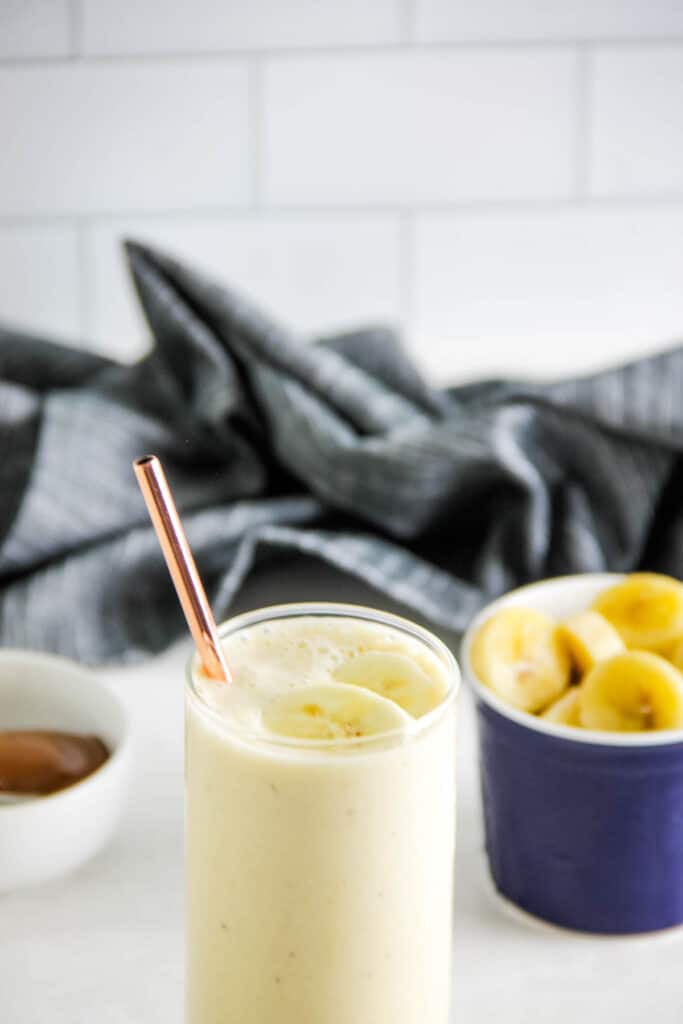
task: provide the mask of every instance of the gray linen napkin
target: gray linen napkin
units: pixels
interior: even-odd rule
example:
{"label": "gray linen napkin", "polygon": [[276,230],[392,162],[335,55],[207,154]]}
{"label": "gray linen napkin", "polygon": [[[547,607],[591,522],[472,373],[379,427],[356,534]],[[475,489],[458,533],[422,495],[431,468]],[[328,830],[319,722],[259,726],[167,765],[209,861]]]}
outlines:
{"label": "gray linen napkin", "polygon": [[58,651],[94,664],[160,650],[182,632],[182,619],[130,466],[135,456],[152,450],[163,459],[217,615],[224,616],[254,559],[285,548],[320,557],[367,582],[436,626],[458,631],[485,600],[518,583],[554,574],[645,566],[683,576],[680,449],[683,444],[683,350],[676,350],[587,378],[548,384],[494,381],[440,391],[427,387],[389,330],[366,330],[303,345],[230,290],[161,253],[131,242],[126,248],[137,292],[156,343],[150,354],[131,367],[4,329],[0,334],[0,643]]}

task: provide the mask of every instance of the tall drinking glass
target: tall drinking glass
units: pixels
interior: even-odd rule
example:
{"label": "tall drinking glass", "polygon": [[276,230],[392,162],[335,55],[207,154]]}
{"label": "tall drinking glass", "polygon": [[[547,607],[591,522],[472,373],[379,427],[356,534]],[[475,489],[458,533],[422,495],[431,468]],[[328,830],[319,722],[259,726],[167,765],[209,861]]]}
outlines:
{"label": "tall drinking glass", "polygon": [[[220,634],[234,678],[232,687],[202,679],[195,659],[189,666],[186,693],[187,1024],[448,1024],[450,995],[455,783],[455,698],[459,683],[458,668],[449,650],[426,630],[395,616],[351,605],[301,604],[258,610],[223,623]],[[276,734],[261,725],[270,704],[367,650],[393,657],[395,663],[439,694],[432,709],[396,728],[374,734],[312,739]],[[392,679],[381,677],[385,693],[391,693]]]}

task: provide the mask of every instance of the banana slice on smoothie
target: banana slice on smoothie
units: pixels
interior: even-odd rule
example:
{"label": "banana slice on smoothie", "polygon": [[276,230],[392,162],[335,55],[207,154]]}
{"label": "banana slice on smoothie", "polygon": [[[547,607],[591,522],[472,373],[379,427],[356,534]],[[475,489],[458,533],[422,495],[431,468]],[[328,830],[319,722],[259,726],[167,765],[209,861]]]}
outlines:
{"label": "banana slice on smoothie", "polygon": [[437,707],[445,695],[444,681],[429,676],[410,658],[402,654],[384,651],[367,651],[345,661],[334,673],[335,679],[344,684],[365,688],[395,703],[413,717],[418,718]]}
{"label": "banana slice on smoothie", "polygon": [[683,632],[683,583],[668,576],[652,573],[635,573],[600,594],[591,606],[609,621],[615,628],[628,648],[653,651],[657,653],[664,653]]}
{"label": "banana slice on smoothie", "polygon": [[550,722],[577,727],[581,726],[579,703],[579,686],[573,686],[542,713],[540,717],[545,720]]}
{"label": "banana slice on smoothie", "polygon": [[570,677],[570,659],[554,619],[539,611],[518,607],[508,607],[500,610],[483,623],[473,640],[470,655],[472,666],[478,678],[501,698],[515,707],[532,712],[540,711],[555,701],[568,686]]}
{"label": "banana slice on smoothie", "polygon": [[374,736],[404,728],[411,720],[407,714],[395,704],[374,693],[359,687],[337,683],[330,683],[304,687],[278,697],[263,713],[262,722],[269,731],[278,735],[297,739],[320,740],[346,740]]}
{"label": "banana slice on smoothie", "polygon": [[589,670],[597,663],[624,651],[625,647],[620,635],[613,625],[597,611],[590,610],[572,615],[560,625],[560,633],[568,648],[571,660],[582,675]]}
{"label": "banana slice on smoothie", "polygon": [[683,728],[683,675],[662,657],[647,651],[627,651],[597,665],[587,676],[579,688],[579,712],[582,725],[589,729],[631,732]]}

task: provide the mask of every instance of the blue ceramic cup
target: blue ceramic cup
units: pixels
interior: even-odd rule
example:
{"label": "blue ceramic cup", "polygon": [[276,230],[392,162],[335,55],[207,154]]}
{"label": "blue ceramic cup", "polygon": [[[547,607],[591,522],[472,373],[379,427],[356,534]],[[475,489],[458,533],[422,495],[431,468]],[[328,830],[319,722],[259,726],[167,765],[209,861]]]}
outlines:
{"label": "blue ceramic cup", "polygon": [[476,679],[469,656],[472,638],[485,619],[503,606],[516,605],[544,611],[561,618],[588,607],[597,594],[622,577],[611,574],[591,574],[553,579],[521,588],[486,607],[472,622],[463,639],[461,666],[475,697],[487,855],[494,885],[502,896],[527,912],[556,925],[588,932],[608,934],[643,933],[683,924],[683,732],[611,733],[582,730],[545,721],[509,707]]}

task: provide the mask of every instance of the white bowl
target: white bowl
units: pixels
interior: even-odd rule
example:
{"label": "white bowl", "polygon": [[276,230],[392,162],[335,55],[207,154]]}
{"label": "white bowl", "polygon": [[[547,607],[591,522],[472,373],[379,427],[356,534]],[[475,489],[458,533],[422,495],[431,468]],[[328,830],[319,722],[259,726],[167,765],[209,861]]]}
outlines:
{"label": "white bowl", "polygon": [[20,650],[0,650],[0,727],[5,730],[24,729],[44,729],[91,734],[101,738],[111,753],[106,762],[87,778],[57,793],[16,803],[0,804],[0,893],[47,881],[74,869],[96,854],[111,837],[119,820],[123,804],[130,763],[130,738],[126,714],[120,700],[84,668],[63,658]]}

